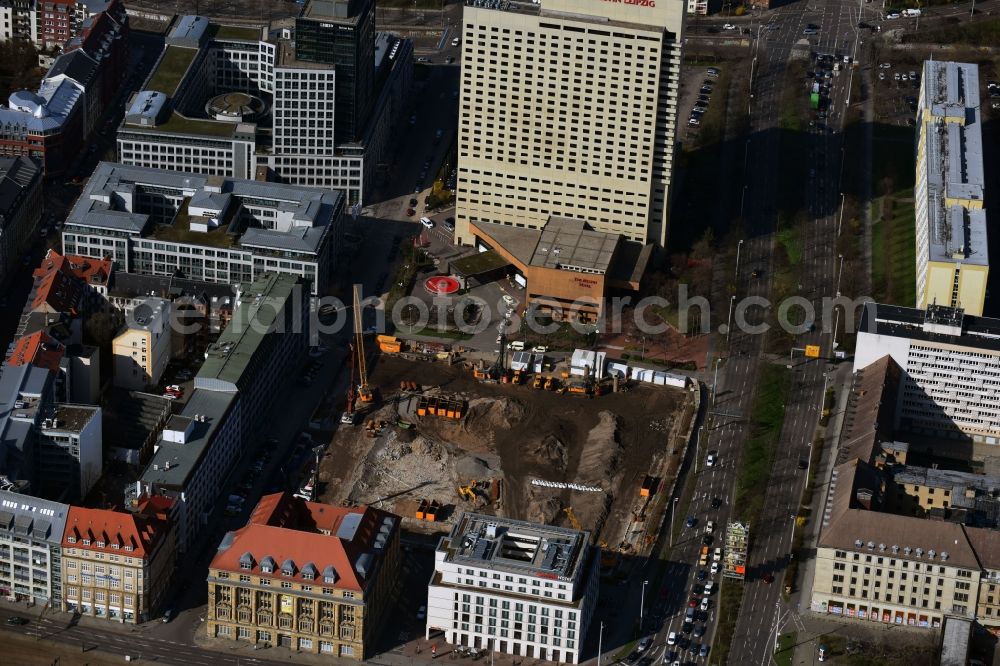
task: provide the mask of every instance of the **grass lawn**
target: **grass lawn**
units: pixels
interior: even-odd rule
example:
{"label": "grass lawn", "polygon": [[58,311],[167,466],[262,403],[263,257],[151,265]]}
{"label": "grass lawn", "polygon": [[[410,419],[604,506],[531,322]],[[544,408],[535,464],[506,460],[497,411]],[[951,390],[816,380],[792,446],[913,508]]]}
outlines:
{"label": "grass lawn", "polygon": [[217,39],[224,40],[231,39],[252,41],[261,39],[262,30],[255,28],[242,26],[224,25],[219,25],[215,36]]}
{"label": "grass lawn", "polygon": [[806,130],[811,112],[809,88],[805,84],[805,74],[809,65],[809,60],[799,58],[790,62],[786,71],[781,104],[782,111],[777,131],[779,146],[778,190],[781,194],[779,206],[780,210],[790,217],[805,207],[806,180],[808,169],[808,136]]}
{"label": "grass lawn", "polygon": [[449,339],[459,341],[463,341],[471,339],[472,335],[448,329],[440,330],[435,326],[429,325],[419,329],[413,328],[401,322],[398,327],[399,331],[409,335],[415,335],[428,337]]}
{"label": "grass lawn", "polygon": [[722,578],[717,607],[717,614],[718,622],[709,658],[711,664],[726,664],[731,651],[731,644],[740,610],[744,588],[743,583],[732,579]]}
{"label": "grass lawn", "polygon": [[774,655],[774,660],[778,666],[791,666],[793,654],[797,636],[795,632],[785,633],[780,635],[778,641],[778,648]]}
{"label": "grass lawn", "polygon": [[[954,44],[965,44],[977,46],[989,44],[994,45],[1000,43],[1000,18],[989,18],[970,22],[962,22],[956,25],[904,35],[902,42],[907,43]],[[892,6],[913,6],[911,5],[904,5],[897,0]]]}
{"label": "grass lawn", "polygon": [[915,184],[915,128],[877,124],[873,129],[872,138],[872,177],[873,195],[878,196],[905,189],[912,190]]}
{"label": "grass lawn", "polygon": [[912,200],[912,190],[903,190],[876,200],[873,207],[872,236],[872,297],[879,303],[894,303],[911,307],[915,305],[915,235],[914,204]]}
{"label": "grass lawn", "polygon": [[168,46],[148,84],[145,89],[159,91],[172,97],[180,81],[197,54],[197,49],[174,46]]}
{"label": "grass lawn", "polygon": [[735,497],[733,502],[737,519],[755,524],[762,508],[766,490],[770,477],[776,447],[782,427],[788,390],[788,370],[782,365],[761,365],[749,426],[749,436],[738,471]]}

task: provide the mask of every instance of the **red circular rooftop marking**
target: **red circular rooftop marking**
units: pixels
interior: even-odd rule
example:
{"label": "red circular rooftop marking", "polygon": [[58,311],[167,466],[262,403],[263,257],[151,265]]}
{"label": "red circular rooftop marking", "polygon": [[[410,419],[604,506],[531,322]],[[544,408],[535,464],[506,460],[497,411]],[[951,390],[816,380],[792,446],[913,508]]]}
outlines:
{"label": "red circular rooftop marking", "polygon": [[430,293],[436,295],[446,295],[455,293],[460,289],[460,285],[459,281],[452,277],[446,276],[433,276],[425,280],[425,289]]}

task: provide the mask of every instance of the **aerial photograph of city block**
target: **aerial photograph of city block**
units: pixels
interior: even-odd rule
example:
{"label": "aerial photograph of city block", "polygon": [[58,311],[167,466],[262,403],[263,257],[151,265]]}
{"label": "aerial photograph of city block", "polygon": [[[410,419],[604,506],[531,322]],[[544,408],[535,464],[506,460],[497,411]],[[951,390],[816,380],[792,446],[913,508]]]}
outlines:
{"label": "aerial photograph of city block", "polygon": [[283,665],[460,666],[983,666],[1000,663],[1000,278],[988,269],[1000,237],[988,224],[1000,206],[1000,0],[0,0],[0,664],[14,666],[279,666]]}

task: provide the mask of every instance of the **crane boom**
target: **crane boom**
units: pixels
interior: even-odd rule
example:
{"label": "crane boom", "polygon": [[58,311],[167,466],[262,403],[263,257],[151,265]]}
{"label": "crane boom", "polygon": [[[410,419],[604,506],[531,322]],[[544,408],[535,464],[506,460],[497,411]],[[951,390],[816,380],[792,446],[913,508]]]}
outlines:
{"label": "crane boom", "polygon": [[374,398],[374,394],[368,385],[366,367],[362,325],[362,312],[360,302],[359,285],[354,285],[353,293],[354,299],[354,318],[355,340],[355,351],[357,355],[357,366],[359,378],[359,384],[357,394],[358,399],[364,403],[372,402]]}

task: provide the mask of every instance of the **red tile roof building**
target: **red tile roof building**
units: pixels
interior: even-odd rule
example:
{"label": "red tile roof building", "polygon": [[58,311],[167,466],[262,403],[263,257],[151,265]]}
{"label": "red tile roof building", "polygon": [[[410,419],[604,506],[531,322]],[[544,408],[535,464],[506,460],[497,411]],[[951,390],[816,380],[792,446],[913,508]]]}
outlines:
{"label": "red tile roof building", "polygon": [[167,498],[158,497],[141,500],[133,512],[70,506],[62,542],[63,584],[63,611],[75,611],[99,618],[136,623],[145,621],[158,614],[166,598],[175,558],[175,536],[170,514],[173,502]]}
{"label": "red tile roof building", "polygon": [[14,344],[13,350],[7,361],[12,365],[18,366],[30,364],[56,372],[60,370],[60,363],[65,353],[65,347],[44,331],[38,331],[32,334],[18,338]]}
{"label": "red tile roof building", "polygon": [[245,527],[227,534],[210,566],[208,581],[208,631],[210,637],[243,640],[362,660],[370,656],[397,578],[400,517],[371,507],[346,508],[304,501],[284,492],[262,497]]}

